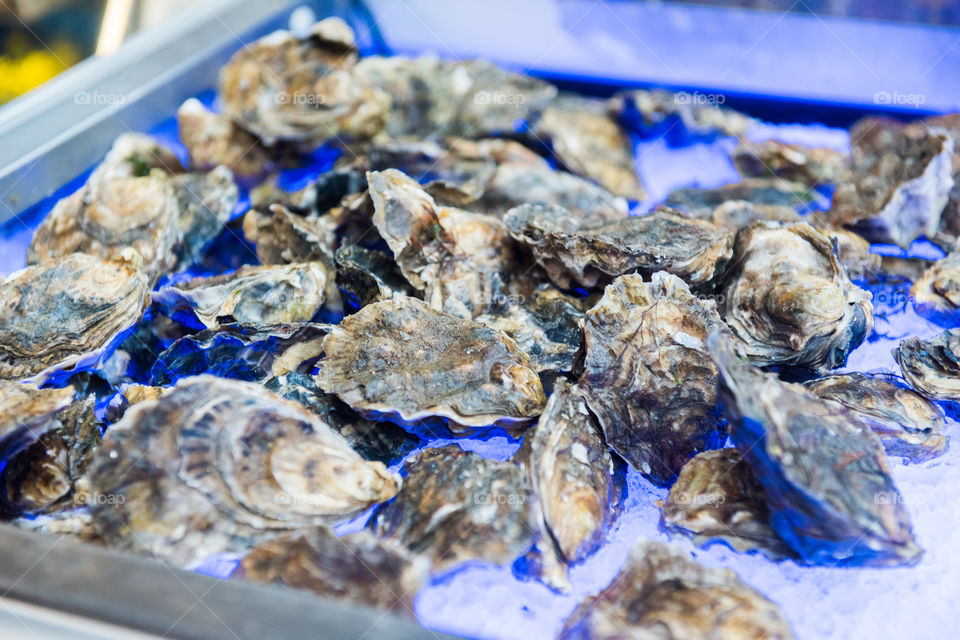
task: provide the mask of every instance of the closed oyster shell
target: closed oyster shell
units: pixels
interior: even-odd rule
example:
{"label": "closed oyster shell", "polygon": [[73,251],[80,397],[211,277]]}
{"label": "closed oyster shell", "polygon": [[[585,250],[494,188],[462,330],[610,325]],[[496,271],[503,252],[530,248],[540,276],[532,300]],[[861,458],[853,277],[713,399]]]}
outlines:
{"label": "closed oyster shell", "polygon": [[554,206],[522,205],[509,211],[504,219],[512,236],[519,242],[530,248],[539,264],[544,267],[553,282],[562,288],[569,288],[577,284],[590,288],[621,274],[637,271],[646,275],[662,270],[675,274],[693,285],[705,284],[717,275],[731,255],[733,242],[732,234],[707,222],[686,218],[664,208],[644,216],[632,216],[604,224],[597,224],[589,220],[578,220],[564,209]]}
{"label": "closed oyster shell", "polygon": [[10,275],[0,285],[0,379],[33,378],[41,380],[57,369],[77,369],[101,361],[122,334],[136,324],[146,307],[149,290],[147,278],[140,268],[140,256],[128,248],[119,260],[103,260],[87,254],[75,253],[45,264],[28,267]]}
{"label": "closed oyster shell", "polygon": [[327,527],[315,527],[304,531],[285,534],[260,543],[246,554],[234,576],[257,582],[307,590],[328,598],[389,610],[412,617],[414,597],[427,578],[429,563],[426,558],[413,554],[391,541],[378,539],[366,531],[338,537]]}
{"label": "closed oyster shell", "polygon": [[738,551],[760,550],[774,560],[794,556],[793,552],[772,528],[770,521],[770,512],[763,489],[755,480],[749,467],[736,449],[727,448],[702,452],[686,463],[670,490],[661,512],[661,527],[670,533],[690,537],[697,546],[706,546],[714,542],[721,541]]}
{"label": "closed oyster shell", "polygon": [[498,565],[507,565],[529,550],[535,541],[535,523],[531,518],[529,499],[530,486],[522,469],[513,463],[483,459],[476,453],[463,451],[454,444],[426,450],[407,460],[404,487],[395,500],[376,509],[368,526],[380,537],[396,541],[414,553],[425,556],[432,561],[432,573],[441,575],[467,562],[486,562]]}
{"label": "closed oyster shell", "polygon": [[939,316],[948,319],[954,317],[960,308],[960,252],[955,248],[945,257],[935,262],[927,269],[916,280],[910,290],[910,295],[918,311],[926,315]]}
{"label": "closed oyster shell", "polygon": [[610,100],[610,110],[618,114],[625,125],[639,131],[663,125],[672,118],[677,118],[689,133],[702,136],[718,135],[740,137],[756,122],[753,118],[729,108],[712,103],[691,100],[691,94],[655,89],[653,90],[633,90],[619,93]]}
{"label": "closed oyster shell", "polygon": [[709,349],[722,373],[722,403],[730,421],[730,437],[764,490],[771,513],[771,526],[804,561],[812,564],[889,566],[915,564],[923,553],[915,541],[904,503],[890,476],[882,444],[864,419],[834,402],[824,401],[801,385],[784,382],[739,358],[734,349],[734,342],[717,332],[708,338]]}
{"label": "closed oyster shell", "polygon": [[317,261],[332,263],[336,242],[336,227],[330,220],[324,217],[313,215],[304,216],[294,212],[282,205],[273,204],[268,214],[252,209],[244,216],[243,225],[244,237],[256,246],[257,256],[262,265],[270,265]]}
{"label": "closed oyster shell", "polygon": [[891,242],[906,248],[919,236],[934,237],[938,230],[940,218],[954,184],[952,176],[953,141],[945,130],[927,127],[921,124],[904,124],[883,118],[867,118],[855,124],[851,131],[852,151],[850,171],[838,185],[834,195],[833,204],[827,216],[832,224],[848,226],[875,242]]}
{"label": "closed oyster shell", "polygon": [[92,512],[97,530],[112,547],[154,555],[181,565],[191,565],[214,553],[241,550],[268,531],[300,528],[345,519],[395,495],[401,482],[380,463],[363,461],[341,436],[318,417],[252,383],[226,380],[204,375],[185,379],[155,399],[136,402],[108,432],[88,472]]}
{"label": "closed oyster shell", "polygon": [[200,260],[206,247],[221,231],[229,221],[239,198],[239,191],[232,174],[225,166],[218,166],[206,173],[192,173],[175,176],[171,179],[177,196],[179,237],[176,253],[179,265],[185,267]]}
{"label": "closed oyster shell", "polygon": [[893,352],[905,379],[913,388],[929,398],[948,401],[960,401],[960,329],[951,329],[926,340],[914,337],[903,340]]}
{"label": "closed oyster shell", "polygon": [[584,600],[566,621],[559,637],[568,640],[618,640],[626,638],[668,640],[697,640],[704,638],[719,640],[793,640],[792,630],[776,605],[745,584],[730,569],[711,569],[696,563],[678,548],[642,539],[633,548],[624,566],[606,589]]}
{"label": "closed oyster shell", "polygon": [[822,398],[835,401],[866,417],[868,425],[881,440],[888,455],[900,456],[907,462],[922,462],[943,454],[948,446],[948,437],[940,434],[944,424],[943,416],[938,408],[919,394],[885,378],[873,377],[858,373],[852,373],[826,377],[806,382],[805,386]]}
{"label": "closed oyster shell", "polygon": [[538,500],[543,516],[544,524],[551,536],[547,543],[555,545],[564,561],[572,563],[583,559],[596,548],[612,525],[621,497],[621,488],[615,477],[615,463],[605,443],[598,423],[589,410],[581,392],[563,379],[558,381],[536,425],[525,433],[522,446],[515,458],[528,474],[531,487]]}
{"label": "closed oyster shell", "polygon": [[757,222],[737,233],[732,268],[724,277],[722,313],[727,323],[742,342],[751,361],[764,365],[794,365],[818,369],[831,369],[844,365],[850,351],[861,343],[872,327],[873,311],[869,293],[853,285],[827,237],[806,223]]}
{"label": "closed oyster shell", "polygon": [[771,140],[754,142],[742,139],[732,155],[733,162],[741,176],[745,178],[758,177],[777,177],[814,187],[826,183],[836,183],[846,169],[846,157],[837,151],[827,148],[813,148]]}
{"label": "closed oyster shell", "polygon": [[404,277],[391,257],[379,251],[366,249],[353,245],[339,248],[335,255],[337,285],[345,299],[357,308],[388,299],[396,295],[412,295],[414,290]]}
{"label": "closed oyster shell", "polygon": [[244,266],[229,274],[189,280],[162,288],[153,295],[153,303],[177,320],[195,328],[212,328],[233,322],[256,325],[297,323],[310,321],[323,306],[328,274],[327,267],[319,261],[286,265]]}
{"label": "closed oyster shell", "polygon": [[571,95],[563,95],[550,102],[532,127],[533,134],[537,139],[548,143],[562,164],[571,171],[593,180],[615,195],[636,200],[646,199],[646,192],[636,170],[631,140],[615,118],[607,112],[607,105],[601,100]]}
{"label": "closed oyster shell", "polygon": [[546,400],[539,378],[530,366],[529,359],[508,336],[496,330],[433,310],[418,299],[398,296],[365,307],[334,327],[324,342],[326,357],[320,364],[316,382],[324,391],[335,394],[364,416],[387,414],[409,423],[431,417],[447,418],[455,430],[505,423],[523,422],[540,414]]}
{"label": "closed oyster shell", "polygon": [[657,485],[669,485],[689,458],[698,452],[711,447],[721,436],[716,389],[719,372],[703,346],[708,333],[721,322],[713,303],[697,299],[679,278],[659,271],[646,284],[639,275],[621,276],[607,287],[601,300],[586,313],[584,324],[586,353],[580,385],[605,434],[608,446]]}
{"label": "closed oyster shell", "polygon": [[800,210],[819,209],[828,209],[830,202],[823,195],[801,183],[793,182],[777,178],[749,178],[738,182],[715,188],[683,188],[675,190],[668,195],[665,204],[688,215],[697,214],[696,217],[705,217],[696,213],[703,208],[712,212],[716,207],[730,201],[741,201],[768,207],[787,207]]}
{"label": "closed oyster shell", "polygon": [[322,355],[322,341],[329,331],[329,325],[305,323],[301,324],[260,325],[228,324],[180,338],[158,356],[150,371],[150,379],[153,384],[162,386],[167,385],[182,377],[207,373],[221,377],[252,381],[258,381],[311,367],[314,361]]}
{"label": "closed oyster shell", "polygon": [[239,127],[226,115],[212,112],[195,98],[189,98],[176,110],[179,138],[188,149],[191,169],[202,171],[208,171],[219,165],[227,166],[233,174],[239,177],[254,177],[262,174],[270,161],[269,150],[262,145],[257,137]]}

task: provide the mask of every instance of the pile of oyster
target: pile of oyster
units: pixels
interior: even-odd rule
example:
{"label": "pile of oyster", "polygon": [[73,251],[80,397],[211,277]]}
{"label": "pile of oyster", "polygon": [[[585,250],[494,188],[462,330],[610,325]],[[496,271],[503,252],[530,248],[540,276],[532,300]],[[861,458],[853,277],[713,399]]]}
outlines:
{"label": "pile of oyster", "polygon": [[[59,201],[34,234],[25,269],[0,282],[0,512],[21,526],[71,536],[190,568],[225,554],[240,561],[235,577],[299,588],[413,615],[413,595],[468,563],[492,563],[562,593],[570,589],[568,568],[591,556],[617,526],[628,467],[669,492],[661,507],[663,532],[784,561],[823,566],[911,565],[923,555],[890,472],[889,455],[920,465],[946,451],[942,402],[960,402],[960,330],[904,341],[896,353],[903,377],[837,371],[874,329],[870,284],[911,279],[917,307],[942,315],[960,308],[960,168],[958,120],[943,118],[905,124],[869,119],[852,127],[852,154],[746,138],[753,119],[727,109],[680,103],[664,92],[632,91],[604,100],[560,93],[554,85],[482,62],[360,55],[348,25],[328,18],[303,38],[278,31],[239,51],[220,73],[221,114],[192,99],[177,112],[187,162],[145,135],[122,135],[80,190]],[[702,567],[680,548],[641,539],[612,585],[583,602],[564,624],[565,637],[790,638],[791,629],[775,605],[727,570]],[[715,189],[682,189],[642,216],[630,208],[646,196],[634,166],[633,140],[673,119],[695,136],[738,136],[732,157],[743,181]],[[951,252],[932,264],[880,260],[869,241],[908,244],[923,236]],[[430,438],[485,438],[493,434],[521,441],[511,460],[492,460],[454,444],[429,447]],[[320,145],[340,154],[332,165],[292,190],[284,170],[308,165]],[[343,522],[360,532],[337,535]]]}

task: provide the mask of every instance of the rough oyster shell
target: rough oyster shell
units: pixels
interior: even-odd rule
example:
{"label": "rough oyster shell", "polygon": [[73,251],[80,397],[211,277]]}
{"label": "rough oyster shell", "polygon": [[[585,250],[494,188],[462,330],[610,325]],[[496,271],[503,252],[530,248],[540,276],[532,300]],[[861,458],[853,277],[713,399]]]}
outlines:
{"label": "rough oyster shell", "polygon": [[646,192],[635,168],[632,142],[616,119],[608,113],[606,104],[600,100],[571,95],[565,95],[552,100],[532,127],[533,134],[538,140],[548,142],[562,164],[572,172],[590,178],[615,195],[637,200],[646,199]]}
{"label": "rough oyster shell", "polygon": [[535,541],[535,527],[529,503],[530,488],[523,470],[513,463],[483,459],[476,453],[463,451],[454,444],[426,450],[405,461],[406,479],[403,488],[395,500],[376,509],[368,526],[381,538],[397,541],[411,551],[431,558],[433,574],[441,575],[471,560],[507,565],[529,550]]}
{"label": "rough oyster shell", "polygon": [[757,222],[737,233],[731,270],[725,275],[721,309],[727,323],[742,342],[751,361],[762,365],[789,364],[818,369],[832,369],[844,364],[850,351],[861,343],[873,326],[873,310],[869,293],[853,285],[827,237],[806,223]]}
{"label": "rough oyster shell", "polygon": [[557,383],[537,424],[524,434],[523,443],[515,458],[527,472],[532,490],[537,498],[543,515],[544,525],[550,533],[550,537],[565,562],[575,562],[584,558],[596,548],[612,525],[619,504],[621,488],[615,477],[615,463],[605,443],[598,423],[589,410],[581,392],[561,378]]}
{"label": "rough oyster shell", "polygon": [[815,564],[888,566],[915,564],[923,553],[916,543],[902,499],[891,478],[881,442],[863,418],[833,402],[823,400],[801,385],[780,382],[774,374],[766,373],[742,360],[734,351],[734,343],[718,332],[708,338],[708,347],[721,371],[723,405],[730,421],[730,436],[766,493],[773,528],[804,561]]}
{"label": "rough oyster shell", "polygon": [[696,298],[679,278],[659,271],[646,284],[639,275],[622,275],[607,287],[599,303],[587,312],[584,323],[586,351],[584,370],[580,383],[589,405],[603,429],[609,446],[635,468],[658,485],[669,485],[688,459],[720,438],[721,429],[717,407],[717,369],[705,349],[704,342],[709,332],[721,322],[713,304]]}
{"label": "rough oyster shell", "polygon": [[324,391],[335,394],[362,415],[392,414],[407,423],[438,416],[452,420],[451,429],[487,426],[496,423],[522,422],[539,415],[546,401],[539,378],[530,366],[528,357],[502,332],[433,310],[418,299],[398,296],[365,307],[333,328],[323,344],[326,354],[317,374],[317,383]]}
{"label": "rough oyster shell", "polygon": [[88,472],[93,517],[98,531],[112,547],[152,554],[186,566],[215,553],[240,550],[269,530],[295,529],[345,519],[395,495],[401,482],[380,463],[364,461],[343,438],[318,417],[252,383],[226,380],[204,375],[185,379],[155,399],[135,403],[107,433]]}
{"label": "rough oyster shell", "polygon": [[822,398],[835,401],[868,418],[866,423],[879,437],[888,455],[903,457],[906,462],[922,462],[943,454],[948,446],[948,437],[940,434],[944,424],[943,416],[938,408],[919,394],[884,378],[868,376],[858,373],[824,377],[806,382],[805,386]]}
{"label": "rough oyster shell", "polygon": [[244,266],[229,274],[189,280],[162,288],[153,295],[153,302],[170,316],[191,327],[208,329],[233,322],[256,325],[297,323],[310,321],[320,310],[325,300],[324,292],[328,277],[328,268],[321,261],[285,265]]}
{"label": "rough oyster shell", "polygon": [[[698,210],[706,209],[712,212],[717,207],[729,201],[744,201],[756,205],[771,207],[787,207],[804,210],[811,209],[825,209],[829,207],[830,201],[817,191],[799,183],[776,178],[750,178],[738,182],[711,189],[695,188],[681,188],[670,193],[665,201],[665,205],[677,209],[687,215],[696,214]],[[695,217],[706,217],[699,214]]]}
{"label": "rough oyster shell", "polygon": [[358,308],[399,295],[410,295],[415,292],[398,268],[392,258],[381,252],[355,246],[344,246],[337,250],[335,257],[336,267],[336,284],[346,300]]}
{"label": "rough oyster shell", "polygon": [[952,401],[960,401],[960,329],[951,329],[924,341],[914,337],[903,340],[893,353],[908,384],[927,397],[939,400]]}
{"label": "rough oyster shell", "polygon": [[195,170],[208,171],[219,165],[227,166],[233,174],[239,177],[254,177],[262,174],[270,161],[269,149],[262,146],[258,138],[236,125],[228,116],[211,111],[195,98],[189,98],[176,110],[179,138],[189,151],[190,167]]}
{"label": "rough oyster shell", "polygon": [[910,295],[917,309],[925,315],[929,314],[950,319],[960,308],[960,251],[954,249],[945,257],[935,262],[916,279],[910,290]]}
{"label": "rough oyster shell", "polygon": [[239,198],[239,191],[232,174],[225,166],[219,166],[206,173],[192,173],[175,176],[171,179],[177,197],[178,209],[178,243],[175,249],[179,266],[186,266],[200,260],[206,247],[224,228],[229,221]]}
{"label": "rough oyster shell", "polygon": [[952,175],[953,141],[945,130],[929,128],[921,124],[906,125],[883,118],[865,118],[851,128],[852,154],[852,167],[835,191],[832,206],[827,216],[832,224],[848,226],[875,242],[891,242],[907,248],[918,236],[935,237],[941,214],[948,201],[949,194],[954,185]]}
{"label": "rough oyster shell", "polygon": [[604,224],[597,224],[588,220],[578,220],[564,209],[555,206],[521,205],[508,212],[504,219],[512,236],[530,249],[538,262],[547,272],[553,282],[562,288],[570,288],[575,284],[592,287],[618,275],[634,271],[647,275],[662,270],[675,274],[692,285],[701,285],[709,281],[721,270],[732,253],[733,235],[711,223],[682,217],[666,209],[660,209],[648,215],[628,217]]}
{"label": "rough oyster shell", "polygon": [[49,263],[28,267],[10,275],[0,285],[0,379],[31,378],[41,380],[57,369],[77,369],[100,361],[123,333],[135,325],[146,308],[149,290],[147,278],[140,269],[140,256],[128,248],[119,260],[103,260],[83,253],[73,253]]}
{"label": "rough oyster shell", "polygon": [[793,640],[792,631],[777,606],[740,580],[732,570],[707,568],[693,561],[679,548],[641,539],[633,548],[625,565],[605,590],[584,600],[566,621],[560,637],[571,640],[618,640],[626,638],[668,640],[698,640],[702,638],[721,640]]}
{"label": "rough oyster shell", "polygon": [[749,467],[736,449],[728,448],[699,453],[685,464],[662,507],[660,525],[668,532],[690,537],[697,546],[704,546],[720,540],[738,551],[760,550],[773,559],[794,556],[793,552],[773,529],[770,523],[770,512],[763,489],[755,480]]}
{"label": "rough oyster shell", "polygon": [[413,598],[427,579],[429,563],[426,558],[411,553],[392,541],[378,539],[366,531],[338,537],[327,527],[316,527],[305,531],[286,534],[260,543],[244,556],[234,576],[257,582],[309,590],[325,597],[371,606],[414,617]]}
{"label": "rough oyster shell", "polygon": [[252,208],[243,218],[243,233],[245,238],[255,245],[258,259],[263,265],[287,264],[316,261],[332,263],[336,242],[336,229],[329,219],[314,215],[305,216],[295,213],[281,204],[273,204],[268,215]]}
{"label": "rough oyster shell", "polygon": [[690,94],[654,89],[656,90],[633,90],[619,93],[610,100],[610,110],[620,115],[621,121],[639,131],[664,124],[669,118],[678,118],[686,130],[695,135],[718,135],[738,137],[743,136],[756,121],[752,118],[729,108],[706,102],[693,101]]}
{"label": "rough oyster shell", "polygon": [[741,140],[731,157],[738,171],[743,178],[760,177],[776,177],[804,184],[812,187],[826,183],[836,183],[846,168],[846,157],[837,151],[827,148],[812,148],[794,144],[788,144],[775,140],[756,142]]}

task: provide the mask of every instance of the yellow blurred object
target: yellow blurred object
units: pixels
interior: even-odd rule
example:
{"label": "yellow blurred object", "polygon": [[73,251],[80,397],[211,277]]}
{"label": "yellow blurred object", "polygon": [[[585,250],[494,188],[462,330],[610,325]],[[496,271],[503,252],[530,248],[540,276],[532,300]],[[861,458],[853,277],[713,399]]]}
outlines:
{"label": "yellow blurred object", "polygon": [[75,48],[68,43],[55,43],[50,50],[36,50],[17,56],[0,56],[0,104],[8,101],[47,81],[77,62],[79,57]]}

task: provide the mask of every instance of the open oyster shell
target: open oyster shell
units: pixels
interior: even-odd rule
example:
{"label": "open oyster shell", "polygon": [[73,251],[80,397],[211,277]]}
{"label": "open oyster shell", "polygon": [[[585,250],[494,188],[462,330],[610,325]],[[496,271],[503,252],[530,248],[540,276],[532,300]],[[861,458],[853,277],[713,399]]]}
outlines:
{"label": "open oyster shell", "polygon": [[215,553],[241,550],[269,531],[299,528],[346,519],[396,495],[401,481],[380,463],[364,461],[333,428],[295,403],[284,400],[253,383],[225,380],[206,375],[183,379],[160,396],[131,405],[121,421],[109,428],[88,472],[91,511],[98,531],[111,546],[164,558],[187,566]]}
{"label": "open oyster shell", "polygon": [[789,625],[775,604],[744,583],[730,569],[711,569],[698,564],[678,548],[642,539],[633,548],[625,565],[607,588],[583,601],[565,622],[561,638],[573,640],[610,640],[627,638],[669,640],[694,640],[702,638],[721,640],[739,640],[747,638],[761,640],[792,640],[793,635]]}
{"label": "open oyster shell", "polygon": [[770,512],[763,489],[755,480],[749,467],[736,449],[726,448],[699,453],[685,464],[669,493],[661,511],[661,527],[672,534],[678,534],[690,537],[697,546],[706,546],[714,542],[721,541],[738,551],[760,550],[774,560],[794,556],[793,552],[773,529],[770,522]]}
{"label": "open oyster shell", "polygon": [[751,361],[762,365],[787,364],[819,369],[831,369],[844,365],[850,351],[861,343],[872,327],[873,311],[869,293],[853,285],[840,262],[829,238],[806,223],[757,222],[737,233],[731,270],[724,277],[722,311],[725,321],[742,342]]}
{"label": "open oyster shell", "polygon": [[539,264],[546,270],[552,281],[562,288],[569,288],[577,284],[587,287],[593,287],[621,274],[637,271],[645,275],[662,270],[675,274],[692,285],[706,284],[722,269],[732,252],[733,235],[711,223],[682,217],[666,209],[661,209],[647,215],[627,217],[601,225],[587,219],[578,219],[558,206],[522,205],[508,212],[504,220],[512,236],[519,242],[529,247]]}
{"label": "open oyster shell", "polygon": [[392,541],[379,539],[367,532],[352,533],[339,538],[327,527],[314,527],[305,531],[289,533],[261,542],[244,556],[234,576],[258,582],[308,590],[326,597],[388,610],[414,617],[413,598],[427,579],[429,561],[422,556],[411,553]]}
{"label": "open oyster shell", "polygon": [[948,437],[940,433],[944,425],[944,419],[938,407],[916,392],[899,385],[888,379],[868,376],[858,373],[850,373],[808,381],[805,386],[822,398],[838,402],[867,418],[866,423],[880,439],[888,455],[903,457],[906,462],[922,462],[944,454],[948,445]]}
{"label": "open oyster shell", "polygon": [[801,385],[784,382],[741,359],[734,350],[734,342],[717,331],[708,338],[708,347],[722,373],[722,402],[730,421],[730,437],[764,490],[770,510],[772,527],[803,560],[812,564],[893,566],[915,564],[923,553],[915,541],[904,503],[890,476],[882,444],[864,419],[834,402],[824,401]]}
{"label": "open oyster shell", "polygon": [[960,329],[951,329],[926,340],[913,337],[903,340],[893,352],[905,379],[913,388],[929,398],[948,401],[960,401]]}
{"label": "open oyster shell", "polygon": [[721,322],[713,303],[697,299],[678,277],[658,271],[647,284],[639,275],[622,275],[607,287],[601,300],[586,313],[584,324],[586,353],[580,385],[590,408],[597,417],[610,447],[655,484],[668,485],[691,456],[712,446],[722,436],[717,404],[717,368],[706,351],[704,342],[709,332]]}
{"label": "open oyster shell", "polygon": [[74,253],[45,264],[28,267],[12,274],[0,284],[0,379],[33,378],[41,381],[56,370],[85,368],[101,361],[124,333],[135,325],[146,308],[149,290],[148,279],[140,269],[140,255],[128,248],[118,260],[104,260],[82,253]]}
{"label": "open oyster shell", "polygon": [[497,330],[433,310],[418,299],[398,296],[365,307],[334,327],[324,342],[326,357],[321,361],[316,380],[322,390],[335,394],[364,416],[392,415],[409,424],[431,417],[442,417],[452,421],[450,428],[456,430],[527,421],[539,415],[546,401],[541,383],[528,358],[509,337]]}
{"label": "open oyster shell", "polygon": [[321,261],[283,265],[244,266],[229,274],[189,280],[161,288],[153,297],[153,302],[170,316],[194,328],[212,328],[233,322],[257,325],[308,322],[319,312],[325,300],[324,292],[328,277],[333,277]]}

